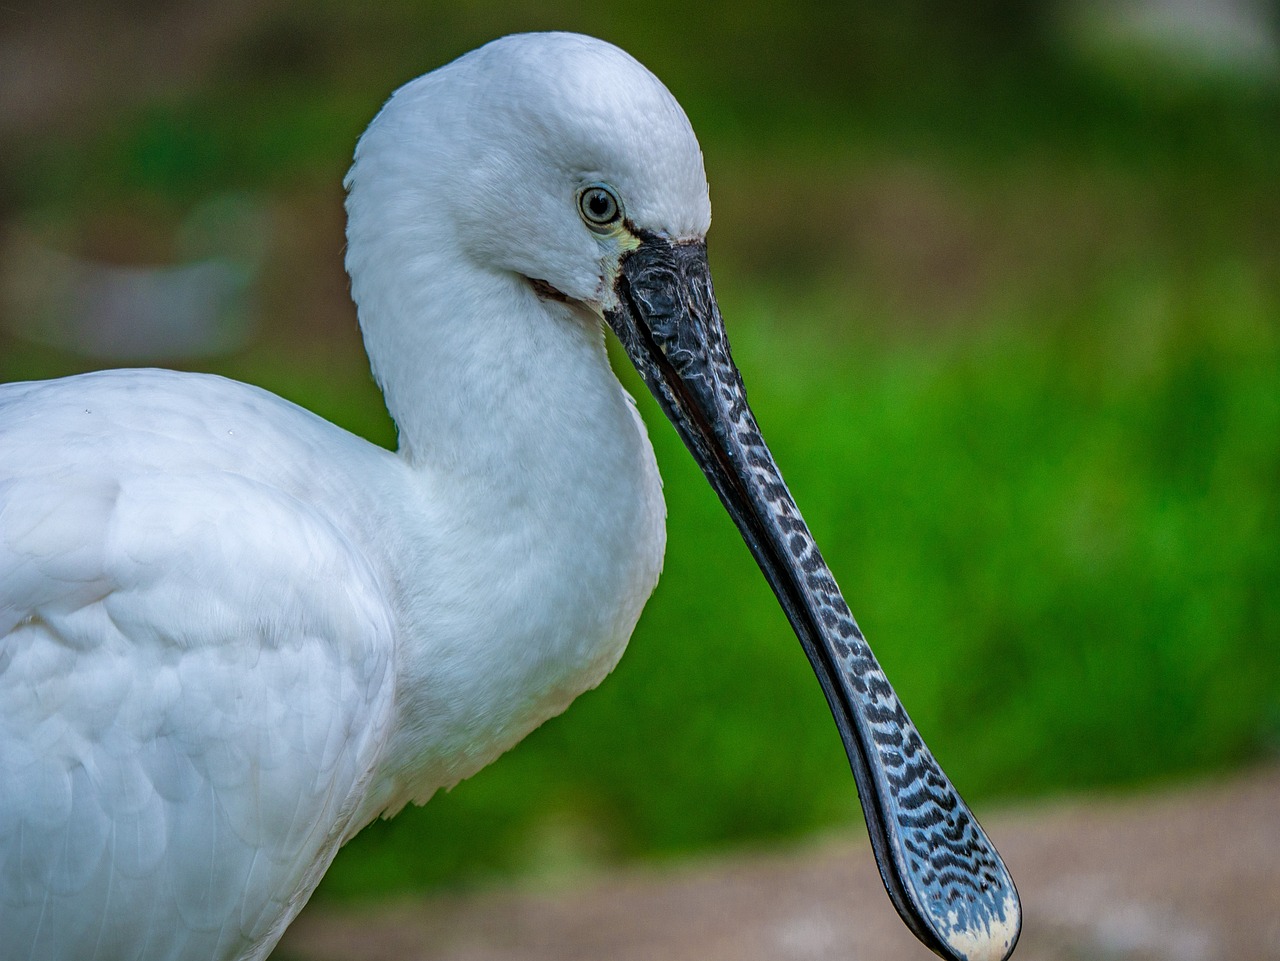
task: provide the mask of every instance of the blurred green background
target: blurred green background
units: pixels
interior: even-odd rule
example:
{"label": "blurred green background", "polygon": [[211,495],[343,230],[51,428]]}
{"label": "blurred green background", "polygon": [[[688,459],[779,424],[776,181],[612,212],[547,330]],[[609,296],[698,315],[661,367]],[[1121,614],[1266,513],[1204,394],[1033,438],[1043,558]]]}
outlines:
{"label": "blurred green background", "polygon": [[[259,383],[387,446],[395,436],[366,369],[342,270],[341,180],[357,135],[396,85],[497,35],[529,29],[572,28],[619,43],[657,73],[686,107],[703,145],[716,215],[710,242],[718,292],[760,423],[848,599],[919,727],[968,800],[978,806],[1215,772],[1274,755],[1280,743],[1280,79],[1276,8],[1246,1],[1073,3],[918,0],[891,5],[809,2],[469,3],[130,0],[116,5],[8,0],[0,15],[0,380],[46,377],[129,362],[212,370]],[[343,898],[510,875],[561,877],[604,862],[793,837],[858,819],[851,776],[817,685],[772,596],[716,500],[620,355],[619,373],[642,405],[666,480],[670,535],[665,575],[615,675],[474,780],[359,836],[338,858],[318,897]],[[137,328],[137,316],[194,317],[194,334]]]}

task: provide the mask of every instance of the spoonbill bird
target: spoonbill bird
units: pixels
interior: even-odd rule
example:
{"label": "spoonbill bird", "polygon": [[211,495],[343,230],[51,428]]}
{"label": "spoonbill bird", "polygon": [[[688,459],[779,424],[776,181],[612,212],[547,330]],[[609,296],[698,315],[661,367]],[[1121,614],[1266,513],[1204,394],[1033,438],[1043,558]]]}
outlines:
{"label": "spoonbill bird", "polygon": [[347,180],[347,268],[369,359],[400,433],[397,453],[378,448],[265,391],[213,376],[127,369],[0,387],[0,958],[5,960],[264,959],[312,892],[341,844],[367,824],[473,774],[604,677],[619,658],[660,571],[666,537],[659,475],[644,426],[607,362],[602,327],[611,327],[732,516],[790,619],[825,693],[852,765],[881,876],[900,917],[924,944],[947,959],[1005,959],[1021,930],[1017,892],[998,855],[927,749],[867,646],[763,442],[732,359],[707,266],[710,205],[699,145],[681,107],[654,76],[617,47],[562,32],[502,38],[398,89],[359,141]]}

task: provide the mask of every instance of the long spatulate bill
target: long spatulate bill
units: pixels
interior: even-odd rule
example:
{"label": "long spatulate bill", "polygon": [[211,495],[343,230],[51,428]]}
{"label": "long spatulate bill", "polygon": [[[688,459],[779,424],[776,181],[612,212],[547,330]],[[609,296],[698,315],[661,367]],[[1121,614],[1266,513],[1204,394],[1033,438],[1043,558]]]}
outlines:
{"label": "long spatulate bill", "polygon": [[622,258],[614,291],[617,303],[605,315],[644,380],[676,428],[734,520],[783,607],[822,686],[850,760],[874,852],[887,893],[904,922],[921,941],[941,957],[969,961],[1002,961],[1012,953],[1021,929],[1021,909],[1015,885],[996,850],[922,740],[863,637],[790,494],[759,431],[734,362],[714,296],[704,242],[673,243],[650,235]]}

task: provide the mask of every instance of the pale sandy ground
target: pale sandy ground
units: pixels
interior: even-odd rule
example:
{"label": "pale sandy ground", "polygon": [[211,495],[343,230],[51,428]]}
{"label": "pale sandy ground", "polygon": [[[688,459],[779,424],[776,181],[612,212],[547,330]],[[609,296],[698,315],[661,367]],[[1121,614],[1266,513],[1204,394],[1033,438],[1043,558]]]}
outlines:
{"label": "pale sandy ground", "polygon": [[[293,925],[276,956],[281,961],[762,961],[927,961],[931,956],[905,931],[885,897],[864,837],[843,836],[782,854],[742,855],[686,864],[676,869],[633,869],[607,874],[558,890],[501,889],[469,896],[431,896],[371,910],[349,911],[316,905]],[[1280,766],[1270,766],[1229,780],[1109,799],[1058,803],[987,813],[983,823],[1007,859],[1022,894],[1026,922],[1015,959],[1035,961],[1280,961]]]}

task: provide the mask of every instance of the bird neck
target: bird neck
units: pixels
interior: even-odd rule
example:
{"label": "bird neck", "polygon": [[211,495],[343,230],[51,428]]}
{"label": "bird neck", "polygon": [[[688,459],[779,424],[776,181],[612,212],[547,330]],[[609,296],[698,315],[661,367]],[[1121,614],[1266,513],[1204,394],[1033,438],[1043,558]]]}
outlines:
{"label": "bird neck", "polygon": [[466,264],[464,259],[435,256],[398,266],[387,264],[401,291],[374,281],[375,300],[360,302],[361,326],[371,366],[398,431],[399,454],[414,468],[471,482],[510,476],[523,478],[522,488],[556,465],[556,453],[574,455],[573,444],[611,438],[574,438],[574,430],[608,429],[598,418],[623,411],[622,390],[609,366],[600,320],[584,309],[541,299],[525,279],[508,272],[485,271]]}
{"label": "bird neck", "polygon": [[446,245],[431,245],[427,255],[407,255],[398,244],[352,272],[367,349],[400,435],[400,452],[419,484],[421,512],[403,521],[406,556],[397,566],[400,648],[397,652],[397,721],[391,751],[396,767],[377,772],[366,816],[392,810],[470,775],[602,679],[618,659],[660,572],[665,536],[660,484],[651,446],[632,403],[609,368],[599,319],[580,307],[542,300],[522,277],[476,268]]}

